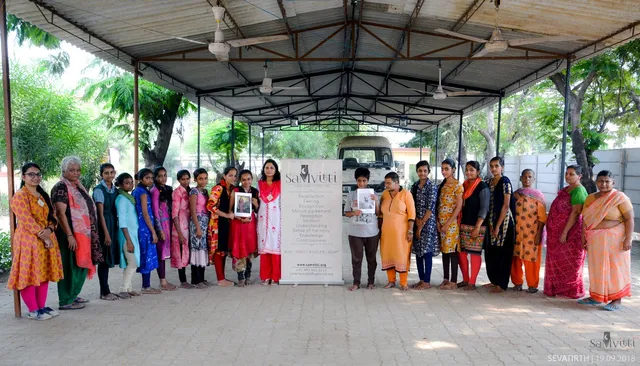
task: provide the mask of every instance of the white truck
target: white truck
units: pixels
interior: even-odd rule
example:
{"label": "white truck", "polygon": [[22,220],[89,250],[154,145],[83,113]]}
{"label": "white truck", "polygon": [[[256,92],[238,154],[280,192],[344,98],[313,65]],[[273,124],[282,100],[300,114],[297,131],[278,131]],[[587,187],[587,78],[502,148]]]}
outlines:
{"label": "white truck", "polygon": [[342,198],[343,208],[346,203],[346,197],[349,192],[357,188],[354,176],[355,170],[359,167],[364,167],[370,170],[369,186],[380,196],[384,190],[384,176],[390,172],[396,171],[393,158],[391,144],[387,138],[380,136],[349,136],[342,139],[338,146],[338,158],[343,160],[342,166],[343,184]]}

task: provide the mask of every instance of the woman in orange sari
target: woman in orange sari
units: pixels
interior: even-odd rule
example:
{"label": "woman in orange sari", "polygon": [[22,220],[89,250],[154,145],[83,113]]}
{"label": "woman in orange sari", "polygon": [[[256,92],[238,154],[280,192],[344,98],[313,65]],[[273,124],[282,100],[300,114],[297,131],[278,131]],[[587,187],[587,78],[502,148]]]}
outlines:
{"label": "woman in orange sari", "polygon": [[611,171],[604,170],[598,173],[596,182],[599,192],[589,195],[585,200],[583,212],[583,231],[582,242],[588,254],[588,264],[590,287],[590,297],[577,301],[581,304],[592,305],[609,302],[603,308],[613,312],[620,309],[622,298],[631,296],[630,251],[634,226],[634,216],[633,207],[630,200],[624,193],[613,189],[615,182]]}

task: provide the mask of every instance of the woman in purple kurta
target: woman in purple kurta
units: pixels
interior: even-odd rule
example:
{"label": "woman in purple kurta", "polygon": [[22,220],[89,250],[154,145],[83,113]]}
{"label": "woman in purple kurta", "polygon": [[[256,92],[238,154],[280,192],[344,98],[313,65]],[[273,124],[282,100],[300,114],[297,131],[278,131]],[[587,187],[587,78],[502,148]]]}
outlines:
{"label": "woman in purple kurta", "polygon": [[158,241],[156,246],[158,258],[158,274],[161,284],[161,289],[171,291],[175,290],[176,286],[168,282],[166,278],[165,260],[170,258],[171,236],[171,218],[172,196],[172,188],[166,185],[167,179],[167,172],[165,168],[160,166],[154,169],[154,185],[150,192],[154,221],[154,226],[158,236]]}

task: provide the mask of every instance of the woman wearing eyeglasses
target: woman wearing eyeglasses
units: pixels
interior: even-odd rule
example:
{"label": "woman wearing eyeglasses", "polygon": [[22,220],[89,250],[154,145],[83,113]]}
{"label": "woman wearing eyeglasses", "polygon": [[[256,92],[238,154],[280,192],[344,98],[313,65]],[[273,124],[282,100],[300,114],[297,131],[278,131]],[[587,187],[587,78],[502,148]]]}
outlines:
{"label": "woman wearing eyeglasses", "polygon": [[57,225],[51,200],[47,194],[40,186],[42,179],[42,174],[39,166],[34,163],[27,163],[21,167],[22,177],[21,188],[11,200],[10,205],[17,219],[17,226],[13,240],[14,256],[8,285],[8,289],[19,290],[23,300],[29,311],[27,318],[37,320],[47,320],[59,313],[46,305],[49,282],[57,282],[62,278],[63,272],[60,252],[54,232]]}

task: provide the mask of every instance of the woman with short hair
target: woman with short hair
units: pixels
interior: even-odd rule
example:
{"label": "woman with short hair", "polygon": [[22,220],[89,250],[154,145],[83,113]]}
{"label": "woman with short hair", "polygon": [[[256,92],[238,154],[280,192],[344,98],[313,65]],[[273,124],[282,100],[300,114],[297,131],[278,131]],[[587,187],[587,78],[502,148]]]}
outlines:
{"label": "woman with short hair", "polygon": [[103,256],[100,247],[97,225],[96,206],[85,188],[79,180],[81,173],[81,159],[75,156],[68,156],[63,159],[61,165],[62,176],[59,182],[54,185],[51,192],[51,199],[54,204],[59,224],[56,233],[62,259],[64,278],[58,282],[59,310],[71,310],[82,309],[89,301],[79,296],[86,278],[91,279],[96,272],[96,264],[103,261]]}
{"label": "woman with short hair", "polygon": [[[102,179],[93,190],[93,199],[96,206],[99,225],[98,230],[100,241],[100,246],[104,261],[98,264],[98,275],[100,286],[100,299],[110,301],[118,300],[121,296],[111,293],[108,282],[109,269],[119,264],[120,259],[118,239],[118,218],[115,203],[118,194],[118,190],[114,184],[116,172],[114,166],[110,163],[104,163],[100,165],[100,175]],[[127,299],[128,295],[122,294]]]}

